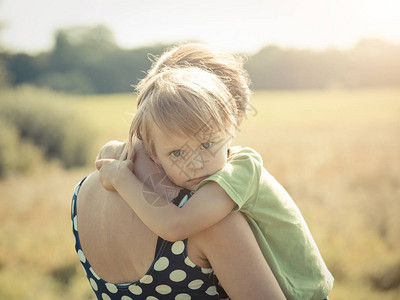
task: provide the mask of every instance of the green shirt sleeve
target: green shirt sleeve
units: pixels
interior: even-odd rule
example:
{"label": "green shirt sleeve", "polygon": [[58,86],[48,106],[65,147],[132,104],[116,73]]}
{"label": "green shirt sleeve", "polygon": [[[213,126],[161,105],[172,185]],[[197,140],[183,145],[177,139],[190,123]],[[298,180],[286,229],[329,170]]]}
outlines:
{"label": "green shirt sleeve", "polygon": [[204,180],[197,186],[196,190],[200,189],[205,184],[208,182],[213,181],[219,184],[237,205],[234,211],[241,210],[245,207],[250,212],[257,199],[258,195],[260,176],[263,164],[261,156],[255,151],[250,148],[233,147],[231,150],[231,154],[224,168]]}

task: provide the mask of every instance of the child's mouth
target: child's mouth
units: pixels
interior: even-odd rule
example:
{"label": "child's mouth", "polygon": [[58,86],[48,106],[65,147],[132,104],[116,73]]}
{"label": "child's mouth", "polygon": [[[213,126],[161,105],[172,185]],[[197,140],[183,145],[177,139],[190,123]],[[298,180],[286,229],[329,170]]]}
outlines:
{"label": "child's mouth", "polygon": [[201,182],[203,180],[209,176],[203,176],[201,177],[193,178],[187,181],[191,183],[195,183],[197,184]]}

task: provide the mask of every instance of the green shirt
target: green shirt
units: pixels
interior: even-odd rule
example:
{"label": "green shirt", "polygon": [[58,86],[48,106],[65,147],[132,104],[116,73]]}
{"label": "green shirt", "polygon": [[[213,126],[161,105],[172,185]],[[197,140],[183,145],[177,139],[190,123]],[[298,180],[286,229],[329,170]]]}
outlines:
{"label": "green shirt", "polygon": [[206,179],[199,184],[197,189],[210,181],[215,181],[221,186],[237,205],[235,209],[245,214],[259,245],[281,288],[288,299],[316,299],[321,300],[327,296],[333,287],[333,278],[326,266],[312,237],[307,225],[298,208],[290,196],[285,190],[263,167],[263,162],[261,157],[257,152],[250,148],[233,147],[228,162],[224,168]]}

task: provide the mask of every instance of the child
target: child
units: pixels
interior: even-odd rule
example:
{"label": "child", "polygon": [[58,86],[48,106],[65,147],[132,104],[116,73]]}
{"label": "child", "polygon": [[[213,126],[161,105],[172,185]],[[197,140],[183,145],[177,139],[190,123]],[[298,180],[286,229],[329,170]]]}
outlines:
{"label": "child", "polygon": [[[249,77],[247,71],[243,68],[244,60],[242,56],[224,52],[203,44],[193,43],[188,43],[168,49],[158,58],[153,61],[153,64],[146,77],[142,79],[137,87],[139,91],[146,81],[154,75],[159,73],[168,68],[177,68],[196,67],[210,72],[216,75],[225,85],[235,101],[237,108],[237,125],[240,125],[246,114],[251,108],[249,104],[251,91],[249,87],[250,83]],[[118,159],[126,143],[115,141],[110,141],[103,146],[99,154],[98,159],[105,158],[114,159]],[[136,147],[141,150],[140,142]],[[140,159],[146,159],[144,156]]]}
{"label": "child", "polygon": [[103,184],[109,189],[115,188],[147,226],[158,235],[167,240],[178,240],[192,235],[218,222],[233,210],[241,210],[246,216],[264,255],[286,296],[291,299],[322,299],[327,296],[332,286],[333,279],[322,259],[302,216],[293,201],[287,193],[263,167],[261,157],[250,148],[228,148],[236,127],[237,113],[236,105],[226,88],[216,76],[196,68],[185,68],[164,71],[148,78],[141,87],[138,99],[138,110],[132,123],[128,145],[128,158],[133,154],[132,146],[135,136],[142,140],[151,158],[164,169],[169,179],[177,185],[195,192],[189,202],[179,210],[169,202],[141,194],[142,184],[131,172],[132,162],[128,160],[121,163],[106,161],[98,161],[97,166],[103,175]]}

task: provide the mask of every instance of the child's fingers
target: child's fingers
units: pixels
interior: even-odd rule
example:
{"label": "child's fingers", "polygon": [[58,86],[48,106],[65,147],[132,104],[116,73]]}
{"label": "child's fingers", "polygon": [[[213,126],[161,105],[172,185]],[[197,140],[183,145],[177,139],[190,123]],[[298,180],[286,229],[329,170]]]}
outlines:
{"label": "child's fingers", "polygon": [[97,159],[95,162],[95,166],[98,171],[101,169],[102,165],[102,163],[103,163],[101,159]]}
{"label": "child's fingers", "polygon": [[[113,164],[118,163],[118,160],[112,159],[98,159],[97,161],[96,159],[95,165],[97,170],[100,171],[103,166],[105,166],[109,164]],[[124,162],[127,167],[132,171],[133,171],[134,164],[132,160],[127,160]],[[119,164],[118,167],[116,168],[119,168]]]}
{"label": "child's fingers", "polygon": [[110,163],[115,160],[113,159],[98,159],[97,161],[96,159],[95,166],[96,164],[96,169],[99,170],[103,167],[102,166]]}

